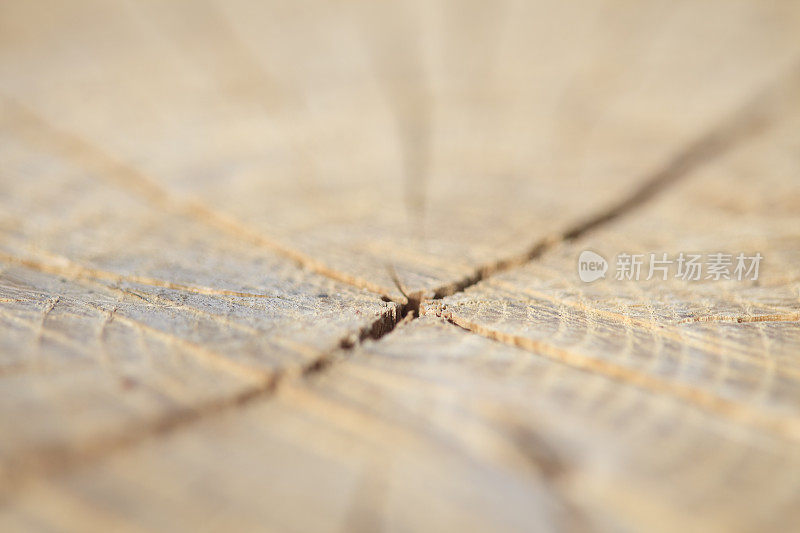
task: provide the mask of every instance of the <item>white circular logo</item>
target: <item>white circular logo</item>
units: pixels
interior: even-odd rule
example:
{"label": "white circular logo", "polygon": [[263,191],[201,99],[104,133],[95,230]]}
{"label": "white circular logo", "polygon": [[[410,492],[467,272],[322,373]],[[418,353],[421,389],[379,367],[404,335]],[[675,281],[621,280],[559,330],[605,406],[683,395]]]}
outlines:
{"label": "white circular logo", "polygon": [[608,262],[600,254],[587,250],[580,253],[578,260],[578,274],[581,280],[588,283],[604,277],[608,269]]}

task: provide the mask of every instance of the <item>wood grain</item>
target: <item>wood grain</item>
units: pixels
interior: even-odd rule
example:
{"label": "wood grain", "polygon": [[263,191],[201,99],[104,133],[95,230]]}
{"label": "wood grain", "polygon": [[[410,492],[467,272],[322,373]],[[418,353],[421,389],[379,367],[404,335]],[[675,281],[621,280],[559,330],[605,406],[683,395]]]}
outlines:
{"label": "wood grain", "polygon": [[18,115],[46,148],[103,170],[97,176],[119,184],[171,211],[194,213],[199,224],[224,229],[232,238],[284,254],[328,276],[400,299],[386,266],[394,267],[407,292],[449,292],[503,258],[523,258],[539,244],[616,205],[692,143],[725,121],[764,86],[779,78],[800,55],[795,32],[800,12],[793,4],[717,1],[637,2],[626,5],[500,2],[492,5],[419,2],[374,9],[369,2],[346,2],[340,6],[304,1],[291,4],[235,2],[214,6],[208,2],[110,4],[102,2],[4,2],[4,36],[0,59],[0,91],[31,112]]}
{"label": "wood grain", "polygon": [[483,338],[431,317],[424,317],[357,351],[352,357],[303,382],[288,382],[271,398],[147,442],[68,474],[24,486],[5,517],[8,524],[58,525],[66,512],[76,530],[95,527],[98,511],[113,525],[144,531],[207,530],[228,527],[244,530],[332,531],[353,530],[455,530],[676,531],[784,531],[798,520],[796,482],[800,465],[797,443],[721,417],[674,397],[549,360],[541,354]]}
{"label": "wood grain", "polygon": [[[795,355],[800,344],[800,279],[795,266],[800,257],[798,236],[800,205],[795,178],[800,171],[796,155],[800,142],[800,86],[787,92],[781,122],[743,149],[732,153],[662,195],[642,211],[608,224],[575,242],[563,244],[526,267],[495,276],[455,296],[443,300],[438,312],[463,328],[536,351],[558,360],[679,397],[700,407],[775,432],[796,441],[800,436],[800,376]],[[646,264],[640,282],[617,279],[613,259],[620,253],[690,254],[699,251],[709,255],[717,252],[759,254],[765,256],[757,280],[713,280],[704,272],[699,280],[680,280],[674,265],[666,281],[657,272],[649,282]],[[613,262],[605,279],[590,283],[580,282],[577,272],[578,254],[585,249],[596,250]]]}
{"label": "wood grain", "polygon": [[[0,2],[0,518],[0,531],[575,531],[790,532],[800,520],[800,194],[800,6],[744,0],[565,2],[548,1],[273,2],[40,0]],[[759,280],[615,280],[614,259],[620,253],[762,253]],[[578,254],[589,248],[613,263],[605,279],[585,284],[576,276]]]}
{"label": "wood grain", "polygon": [[[374,295],[302,270],[281,256],[231,241],[225,233],[197,225],[191,216],[168,213],[116,186],[99,182],[84,169],[35,148],[3,130],[4,180],[0,183],[3,233],[0,242],[0,376],[4,398],[0,408],[2,474],[9,477],[76,455],[83,455],[227,404],[270,390],[282,376],[296,374],[323,360],[339,348],[391,328],[397,317],[396,306]],[[28,422],[20,427],[19,416],[24,413]]]}

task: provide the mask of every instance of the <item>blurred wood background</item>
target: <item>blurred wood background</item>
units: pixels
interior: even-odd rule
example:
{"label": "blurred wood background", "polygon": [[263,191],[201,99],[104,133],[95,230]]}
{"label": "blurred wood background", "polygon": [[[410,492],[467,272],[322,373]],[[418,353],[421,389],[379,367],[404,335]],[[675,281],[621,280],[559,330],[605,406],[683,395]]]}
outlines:
{"label": "blurred wood background", "polygon": [[[0,531],[511,531],[784,532],[800,530],[800,51],[800,3],[786,0],[432,1],[6,1],[0,2]],[[613,266],[603,280],[584,284],[577,275],[577,257],[588,248],[611,260],[619,253],[762,253],[759,280],[615,280]]]}

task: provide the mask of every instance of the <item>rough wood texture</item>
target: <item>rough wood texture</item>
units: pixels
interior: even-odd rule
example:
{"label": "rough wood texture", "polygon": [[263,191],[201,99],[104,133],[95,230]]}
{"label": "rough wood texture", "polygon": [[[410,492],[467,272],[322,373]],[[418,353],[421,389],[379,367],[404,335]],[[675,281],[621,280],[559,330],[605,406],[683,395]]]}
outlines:
{"label": "rough wood texture", "polygon": [[97,517],[91,511],[80,517],[80,508],[103,509],[108,526],[127,526],[133,530],[214,529],[213,524],[229,524],[244,530],[336,531],[375,530],[531,531],[538,528],[569,531],[786,531],[798,518],[797,479],[800,463],[797,444],[710,413],[673,396],[553,362],[537,353],[473,335],[430,317],[423,317],[375,343],[370,342],[346,360],[302,383],[289,382],[270,399],[153,440],[62,477],[28,486],[7,517],[8,524],[57,524],[67,509],[77,530],[93,526]]}
{"label": "rough wood texture", "polygon": [[216,227],[257,247],[280,251],[321,272],[399,298],[386,267],[393,266],[408,291],[447,292],[503,258],[524,259],[537,244],[571,230],[574,225],[612,208],[695,142],[725,122],[757,93],[783,74],[800,53],[797,32],[799,10],[791,3],[767,6],[751,1],[630,2],[625,5],[506,2],[462,6],[460,2],[415,2],[380,9],[367,2],[218,3],[198,2],[157,3],[58,2],[4,2],[1,13],[3,41],[0,58],[0,89],[11,112],[17,130],[30,130],[38,145],[98,170],[99,177],[123,186],[169,211],[191,212],[201,225]]}
{"label": "rough wood texture", "polygon": [[[800,521],[800,148],[800,7],[792,3],[721,0],[667,2],[248,2],[79,2],[0,2],[0,511],[0,531],[10,531],[720,531],[792,531]],[[619,253],[762,253],[759,281],[614,280],[613,258]],[[583,284],[576,274],[578,254],[588,248],[613,261],[605,280]]]}
{"label": "rough wood texture", "polygon": [[[335,351],[393,326],[396,318],[396,304],[381,301],[377,296],[299,269],[282,257],[228,240],[226,234],[198,226],[186,216],[166,214],[112,186],[98,185],[92,176],[6,137],[2,139],[6,173],[20,177],[3,181],[0,202],[8,225],[0,240],[0,378],[5,399],[0,406],[2,475],[12,477],[26,470],[86,454],[170,424],[271,389],[281,377],[298,373],[324,360]],[[103,264],[111,270],[103,270],[91,265]],[[22,413],[28,422],[18,424]]]}
{"label": "rough wood texture", "polygon": [[[640,211],[600,228],[586,237],[557,247],[528,266],[494,276],[463,292],[443,300],[438,312],[458,325],[485,336],[538,351],[557,360],[681,398],[717,414],[770,431],[797,442],[800,437],[800,377],[797,355],[800,345],[800,277],[796,266],[800,260],[800,202],[796,180],[786,176],[800,176],[800,161],[796,156],[800,142],[800,85],[787,92],[781,109],[784,119],[743,149],[732,153],[667,192]],[[757,280],[713,280],[704,272],[698,281],[676,279],[674,266],[666,282],[658,272],[647,282],[648,268],[642,268],[642,281],[618,280],[612,264],[605,280],[583,284],[577,274],[578,254],[589,247],[612,260],[620,252],[634,253],[695,252],[761,253],[764,257]]]}

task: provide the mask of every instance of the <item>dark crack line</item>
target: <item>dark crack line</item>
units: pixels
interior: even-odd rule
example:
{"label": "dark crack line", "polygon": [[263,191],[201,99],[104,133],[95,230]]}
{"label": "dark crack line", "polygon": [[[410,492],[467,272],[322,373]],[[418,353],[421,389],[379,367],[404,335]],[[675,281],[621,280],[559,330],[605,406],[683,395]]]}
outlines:
{"label": "dark crack line", "polygon": [[139,168],[109,153],[76,133],[60,128],[18,100],[0,93],[0,123],[5,121],[16,126],[17,132],[33,145],[41,147],[90,172],[91,177],[104,181],[145,199],[156,207],[206,226],[233,237],[241,242],[272,252],[293,262],[299,267],[336,281],[386,297],[394,295],[392,289],[337,269],[333,268],[302,251],[294,248],[222,211],[218,210],[195,198],[184,199],[177,196]]}
{"label": "dark crack line", "polygon": [[796,96],[795,92],[800,86],[800,61],[797,61],[789,72],[765,88],[730,116],[690,143],[645,178],[640,186],[631,193],[612,206],[568,228],[559,234],[540,239],[524,252],[483,265],[468,276],[452,283],[444,285],[435,290],[432,299],[440,299],[462,291],[489,277],[523,265],[537,259],[557,245],[575,240],[596,229],[636,210],[701,167],[721,157],[743,143],[756,137],[778,121],[784,103]]}
{"label": "dark crack line", "polygon": [[325,371],[338,358],[344,357],[368,339],[377,340],[393,330],[398,323],[398,306],[390,308],[377,319],[341,341],[334,349],[322,353],[314,360],[293,370],[265,370],[256,384],[245,387],[236,394],[204,402],[194,406],[177,409],[173,412],[158,416],[144,424],[85,442],[77,442],[70,446],[56,445],[37,448],[14,462],[4,464],[0,470],[0,507],[7,503],[24,484],[41,478],[61,475],[93,463],[117,452],[134,447],[149,440],[165,436],[201,420],[237,410],[245,406],[274,395],[283,384],[297,377],[306,378]]}
{"label": "dark crack line", "polygon": [[608,360],[562,348],[544,341],[503,332],[454,316],[449,312],[440,312],[439,316],[450,324],[470,333],[544,357],[554,362],[620,383],[636,387],[651,394],[662,395],[730,421],[772,434],[779,438],[794,441],[800,441],[800,422],[795,417],[765,412],[758,408],[718,395],[703,388],[688,384],[673,381]]}
{"label": "dark crack line", "polygon": [[[439,288],[434,292],[433,299],[439,299],[464,290],[493,275],[522,265],[538,258],[557,244],[573,240],[640,207],[661,192],[703,165],[721,156],[746,140],[752,138],[774,122],[780,111],[781,98],[776,99],[776,93],[785,92],[787,87],[785,79],[760,94],[732,116],[690,144],[652,174],[639,188],[612,207],[568,229],[559,235],[541,240],[524,253],[496,261],[478,268],[471,276]],[[271,397],[293,373],[282,371],[265,371],[263,380],[255,386],[249,387],[235,395],[205,403],[193,408],[182,409],[140,426],[133,432],[124,432],[71,447],[41,450],[0,473],[1,486],[18,488],[20,484],[44,476],[56,475],[88,464],[153,438],[168,434],[214,415],[232,411],[261,399]],[[300,369],[300,378],[312,377],[327,370],[337,358],[346,358],[366,339],[378,340],[395,330],[397,325],[418,318],[422,298],[416,301],[406,297],[406,302],[398,303],[374,322],[342,340],[339,347],[325,353]],[[146,195],[155,197],[160,204],[172,205],[172,198],[165,197],[161,190],[149,190],[150,184],[145,182]],[[81,142],[70,136],[66,145],[81,152],[94,152]],[[800,69],[796,67],[790,71],[791,88],[796,88]],[[65,135],[44,124],[45,131],[58,137]],[[103,161],[100,166],[113,169],[120,164]],[[271,244],[270,248],[278,248],[286,255],[296,255]],[[191,206],[179,210],[193,212],[198,208]],[[264,246],[263,238],[251,238],[255,242]],[[34,115],[34,123],[41,126],[43,121]],[[250,233],[236,226],[235,233]],[[130,178],[131,170],[126,168],[123,174]],[[339,273],[335,278],[351,278]],[[230,222],[213,225],[229,226]],[[32,113],[23,107],[23,114]],[[354,284],[352,279],[340,280]],[[0,493],[0,505],[5,497]]]}

